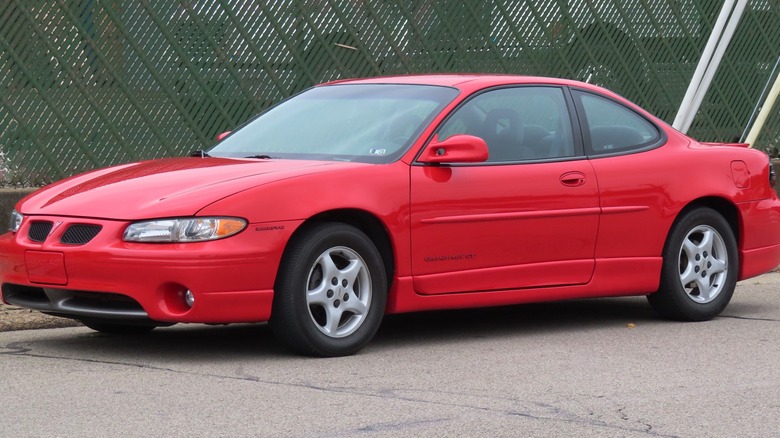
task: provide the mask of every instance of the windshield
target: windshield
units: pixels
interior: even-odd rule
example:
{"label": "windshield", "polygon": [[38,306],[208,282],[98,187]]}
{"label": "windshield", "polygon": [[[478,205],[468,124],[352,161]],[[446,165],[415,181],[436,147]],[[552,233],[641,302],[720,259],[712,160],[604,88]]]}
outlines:
{"label": "windshield", "polygon": [[384,163],[394,161],[402,155],[436,115],[458,94],[458,90],[447,87],[419,85],[370,84],[339,84],[313,88],[280,103],[244,125],[207,152],[210,156],[231,157],[283,158],[353,161],[373,163]]}

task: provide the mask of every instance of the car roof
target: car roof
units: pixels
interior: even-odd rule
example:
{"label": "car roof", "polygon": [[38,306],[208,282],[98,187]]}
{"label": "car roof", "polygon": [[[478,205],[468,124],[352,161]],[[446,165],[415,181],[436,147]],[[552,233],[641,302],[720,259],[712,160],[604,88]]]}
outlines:
{"label": "car roof", "polygon": [[322,85],[343,84],[403,84],[448,86],[463,90],[476,89],[495,86],[523,84],[542,84],[574,86],[597,90],[599,87],[572,80],[558,78],[512,75],[455,74],[426,74],[422,75],[408,75],[350,79],[330,82]]}

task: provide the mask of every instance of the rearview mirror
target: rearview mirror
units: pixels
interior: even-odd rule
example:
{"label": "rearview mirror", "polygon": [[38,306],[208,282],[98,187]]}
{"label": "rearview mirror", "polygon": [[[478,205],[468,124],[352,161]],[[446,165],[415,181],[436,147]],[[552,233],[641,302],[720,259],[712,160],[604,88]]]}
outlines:
{"label": "rearview mirror", "polygon": [[428,163],[442,164],[457,163],[475,163],[487,161],[489,154],[486,142],[482,139],[475,136],[463,134],[458,134],[450,137],[443,141],[438,141],[438,135],[434,137],[424,150],[417,162]]}

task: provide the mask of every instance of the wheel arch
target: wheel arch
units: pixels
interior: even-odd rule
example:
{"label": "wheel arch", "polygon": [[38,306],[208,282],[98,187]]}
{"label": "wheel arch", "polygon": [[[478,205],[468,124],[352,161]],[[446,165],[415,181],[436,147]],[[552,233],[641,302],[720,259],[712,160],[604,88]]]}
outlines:
{"label": "wheel arch", "polygon": [[730,201],[724,198],[715,196],[709,196],[696,199],[687,204],[677,215],[675,219],[675,223],[687,212],[697,208],[704,207],[711,208],[720,214],[728,223],[734,235],[738,247],[741,247],[741,219],[737,207]]}
{"label": "wheel arch", "polygon": [[[716,196],[709,196],[696,199],[685,206],[677,215],[669,231],[664,245],[662,270],[658,290],[654,293],[647,295],[647,299],[655,310],[666,318],[683,321],[704,321],[709,320],[720,314],[730,301],[739,275],[740,266],[739,251],[739,214],[735,205],[726,199]],[[702,253],[698,248],[694,260],[688,250],[684,251],[687,255],[683,258],[683,250],[686,246],[684,242],[695,232],[702,233],[698,229],[700,225],[717,225],[711,222],[716,222],[719,227],[724,226],[732,230],[733,236],[720,236],[721,248],[717,248],[713,238],[709,245],[712,249],[704,248]],[[721,268],[710,271],[710,256],[721,261]],[[716,221],[715,213],[720,216]],[[694,242],[694,247],[701,248]],[[724,252],[728,257],[723,259]]]}
{"label": "wheel arch", "polygon": [[336,209],[319,213],[309,218],[302,223],[289,239],[287,245],[299,234],[301,230],[310,225],[315,223],[328,222],[335,222],[342,223],[353,226],[367,235],[370,240],[374,243],[382,258],[386,274],[388,288],[392,286],[395,269],[395,252],[389,232],[383,222],[376,216],[366,211],[357,209]]}

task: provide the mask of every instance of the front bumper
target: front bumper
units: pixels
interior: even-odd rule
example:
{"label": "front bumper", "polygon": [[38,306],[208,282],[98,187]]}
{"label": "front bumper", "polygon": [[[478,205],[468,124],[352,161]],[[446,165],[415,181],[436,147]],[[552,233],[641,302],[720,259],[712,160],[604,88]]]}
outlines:
{"label": "front bumper", "polygon": [[[225,239],[198,243],[152,244],[124,242],[121,236],[128,222],[76,218],[27,216],[18,232],[0,235],[0,279],[3,300],[8,303],[49,313],[83,319],[150,320],[165,323],[188,322],[212,323],[255,322],[267,321],[270,317],[273,297],[273,285],[284,246],[299,222],[251,224],[243,232]],[[73,244],[66,234],[74,225],[100,227],[98,234],[85,243]],[[47,235],[31,229],[31,224],[52,223]],[[190,290],[196,300],[191,307],[186,304],[183,293]]]}

